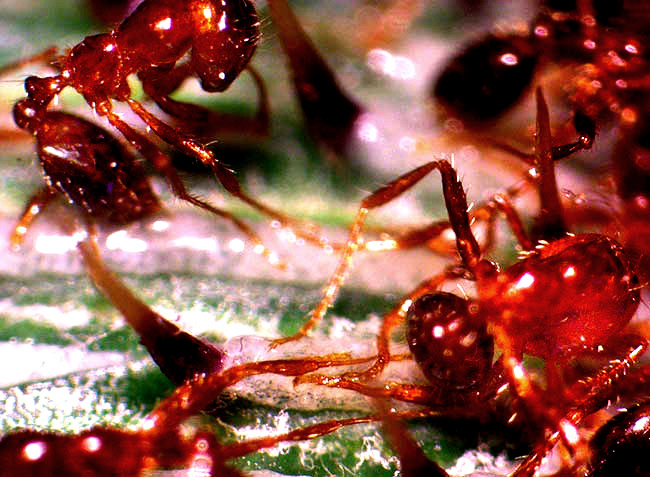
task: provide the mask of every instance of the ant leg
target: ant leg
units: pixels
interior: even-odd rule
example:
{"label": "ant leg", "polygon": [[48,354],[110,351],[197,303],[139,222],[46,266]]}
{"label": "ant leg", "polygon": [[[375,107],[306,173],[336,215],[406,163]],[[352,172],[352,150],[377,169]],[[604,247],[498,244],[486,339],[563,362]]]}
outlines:
{"label": "ant leg", "polygon": [[148,416],[145,427],[152,427],[152,431],[159,427],[163,429],[172,427],[179,424],[188,418],[207,408],[225,389],[246,378],[263,374],[273,374],[291,377],[299,376],[316,371],[323,368],[340,366],[367,362],[369,358],[350,358],[346,352],[322,356],[252,362],[231,367],[216,373],[197,375],[192,379],[179,387]]}
{"label": "ant leg", "polygon": [[442,175],[443,191],[451,225],[456,237],[457,248],[464,266],[473,273],[480,259],[480,248],[471,231],[467,209],[467,203],[464,191],[455,171],[449,162],[444,160],[430,162],[410,171],[377,190],[362,200],[360,207],[350,229],[347,242],[335,271],[325,288],[322,300],[314,310],[310,318],[297,333],[291,336],[275,340],[272,346],[277,346],[284,343],[296,340],[306,335],[323,317],[328,309],[332,304],[352,264],[352,257],[359,247],[362,228],[366,216],[371,209],[377,208],[391,201],[415,185],[433,170],[438,169]]}
{"label": "ant leg", "polygon": [[295,442],[314,439],[320,437],[333,433],[346,426],[376,422],[381,420],[383,416],[377,415],[367,416],[326,421],[293,430],[286,433],[273,436],[253,439],[228,445],[221,450],[226,460],[241,457],[262,449],[272,447],[282,442]]}
{"label": "ant leg", "polygon": [[520,217],[518,213],[513,206],[508,195],[503,193],[497,193],[493,198],[495,208],[504,214],[505,218],[521,247],[525,250],[533,250],[533,244],[526,232]]}
{"label": "ant leg", "polygon": [[[446,417],[476,417],[477,413],[476,403],[482,405],[489,399],[496,395],[499,381],[498,372],[495,372],[481,389],[468,394],[466,390],[458,390],[444,389],[436,386],[420,384],[388,381],[382,381],[381,384],[371,385],[343,376],[321,376],[317,383],[312,382],[312,374],[300,375],[294,379],[294,387],[306,383],[323,385],[334,388],[351,390],[363,395],[375,398],[396,400],[425,406],[433,412],[441,413]],[[500,365],[496,367],[500,371]]]}
{"label": "ant leg", "polygon": [[[408,310],[412,303],[421,296],[438,289],[445,281],[463,276],[463,272],[459,271],[457,267],[451,266],[441,273],[420,283],[415,289],[394,308],[383,317],[381,328],[377,338],[377,356],[375,361],[367,370],[356,372],[346,372],[341,377],[346,379],[367,381],[379,375],[389,363],[391,359],[389,347],[391,335],[395,328],[405,321]],[[332,376],[316,374],[311,374],[300,378],[300,383],[307,383],[326,385],[332,382]]]}
{"label": "ant leg", "polygon": [[[524,180],[520,181],[497,194],[487,201],[478,204],[471,210],[470,221],[473,225],[478,221],[487,223],[485,242],[481,250],[490,250],[494,242],[494,231],[496,217],[495,210],[502,212],[523,248],[527,250],[531,248],[530,244],[520,219],[510,201],[524,192],[531,187],[532,177],[528,177]],[[426,246],[436,253],[446,256],[457,253],[455,247],[452,253],[447,243],[436,243],[436,239],[452,227],[448,219],[434,222],[423,227],[413,229],[405,233],[392,235],[391,232],[381,231],[382,238],[369,240],[359,245],[363,250],[373,252],[377,251],[410,249],[426,244]]]}
{"label": "ant leg", "polygon": [[553,157],[554,160],[562,159],[573,154],[578,151],[591,149],[596,135],[596,126],[593,118],[580,111],[575,111],[573,121],[574,127],[578,135],[578,140],[572,143],[552,147]]}
{"label": "ant leg", "polygon": [[[581,387],[588,390],[557,423],[558,432],[552,432],[545,442],[527,457],[513,473],[510,477],[523,477],[532,476],[540,465],[542,460],[561,439],[571,446],[575,446],[579,443],[576,429],[586,417],[607,405],[610,400],[616,398],[619,394],[615,387],[620,380],[627,380],[626,375],[629,369],[643,354],[648,347],[648,340],[644,338],[635,346],[631,346],[623,358],[612,361],[609,366],[596,374],[576,384]],[[646,383],[649,373],[645,365],[637,375],[641,383]]]}
{"label": "ant leg", "polygon": [[283,442],[294,442],[313,439],[327,435],[337,431],[342,428],[352,425],[363,424],[382,421],[389,419],[414,419],[433,416],[437,414],[426,410],[419,411],[390,412],[382,410],[377,414],[366,416],[332,420],[311,425],[274,436],[258,438],[231,444],[222,448],[222,456],[227,460],[244,456],[261,449],[271,447]]}
{"label": "ant leg", "polygon": [[35,219],[37,215],[41,213],[54,199],[59,194],[56,190],[48,186],[42,188],[34,195],[30,199],[26,205],[23,212],[14,228],[10,237],[10,244],[13,249],[17,249],[23,242],[25,235]]}
{"label": "ant leg", "polygon": [[157,146],[144,136],[137,132],[113,113],[105,110],[104,114],[112,125],[150,162],[157,171],[164,175],[174,194],[182,200],[205,210],[213,214],[224,218],[232,223],[254,244],[256,251],[260,251],[272,265],[281,268],[286,267],[269,248],[265,246],[257,234],[245,223],[233,215],[191,195],[186,189],[184,184],[171,164],[169,157],[163,153]]}
{"label": "ant leg", "polygon": [[118,309],[138,335],[140,340],[161,370],[175,385],[180,385],[197,374],[217,372],[222,368],[223,352],[216,347],[181,330],[176,326],[153,311],[130,291],[105,265],[100,255],[96,241],[93,237],[78,243],[77,247],[81,255],[88,274],[96,286],[109,301]]}
{"label": "ant leg", "polygon": [[325,287],[322,300],[313,311],[310,318],[301,328],[298,332],[291,336],[274,340],[273,347],[302,338],[322,319],[328,308],[332,305],[339,290],[352,264],[352,257],[361,245],[361,234],[366,215],[372,209],[377,208],[389,202],[408,190],[420,181],[434,169],[449,169],[453,170],[448,162],[444,161],[433,161],[416,168],[399,177],[388,184],[378,189],[362,200],[356,216],[351,225],[347,241],[338,264],[332,276]]}
{"label": "ant leg", "polygon": [[356,379],[351,379],[344,376],[329,376],[319,375],[320,379],[316,382],[312,379],[313,374],[308,374],[294,378],[294,387],[305,383],[316,384],[335,388],[351,390],[364,395],[375,398],[390,399],[417,404],[425,405],[431,408],[437,406],[445,410],[445,416],[448,416],[447,410],[447,406],[453,406],[456,401],[450,397],[449,393],[441,393],[439,389],[431,386],[408,383],[384,382],[379,386],[374,386],[363,383]]}
{"label": "ant leg", "polygon": [[[138,72],[137,76],[143,86],[143,91],[159,105],[162,109],[166,111],[163,106],[166,99],[181,86],[184,81],[193,75],[193,71],[190,63],[185,62],[178,65],[170,64],[149,67]],[[184,110],[180,109],[179,114],[183,114]],[[159,104],[159,100],[163,100],[163,104]],[[192,111],[189,109],[188,114]],[[181,116],[186,119],[185,116]]]}
{"label": "ant leg", "polygon": [[178,133],[172,128],[147,111],[141,104],[134,100],[127,98],[127,102],[133,111],[164,141],[185,153],[198,158],[202,163],[211,168],[220,184],[232,195],[250,206],[264,215],[276,220],[282,224],[291,228],[296,236],[320,247],[325,246],[327,240],[319,235],[317,231],[309,224],[300,223],[280,212],[273,209],[258,201],[246,193],[241,187],[234,172],[214,157],[213,153],[197,142]]}
{"label": "ant leg", "polygon": [[33,55],[2,66],[0,69],[0,75],[3,75],[12,71],[18,70],[35,63],[49,63],[56,57],[57,47],[51,46]]}
{"label": "ant leg", "polygon": [[441,220],[422,227],[410,230],[404,233],[398,233],[394,235],[387,231],[382,230],[380,234],[381,238],[377,239],[370,239],[361,244],[362,250],[373,252],[375,251],[396,250],[400,250],[414,248],[426,244],[431,247],[437,252],[446,255],[442,248],[436,248],[429,243],[434,240],[450,228],[449,220]]}
{"label": "ant leg", "polygon": [[151,68],[138,73],[144,92],[165,112],[180,122],[179,129],[192,135],[211,139],[225,135],[251,136],[266,137],[269,131],[270,121],[270,109],[267,89],[259,73],[253,68],[249,66],[247,68],[252,77],[258,92],[258,103],[257,112],[254,117],[244,117],[239,115],[219,113],[198,105],[175,100],[168,97],[177,89],[186,78],[194,74],[189,63],[185,63],[169,71],[165,68]]}
{"label": "ant leg", "polygon": [[283,49],[288,58],[295,90],[309,131],[315,138],[336,154],[337,158],[344,155],[355,122],[362,112],[362,108],[345,93],[338,83],[336,78],[305,32],[286,0],[269,0],[267,4]]}
{"label": "ant leg", "polygon": [[[591,148],[596,134],[594,120],[586,114],[576,111],[573,118],[574,127],[578,135],[578,139],[574,142],[551,147],[552,155],[554,161],[561,160],[577,152]],[[481,136],[481,141],[487,143],[492,147],[504,152],[515,157],[528,165],[535,165],[536,159],[535,154],[526,153],[511,144],[505,143],[490,137],[485,138]]]}

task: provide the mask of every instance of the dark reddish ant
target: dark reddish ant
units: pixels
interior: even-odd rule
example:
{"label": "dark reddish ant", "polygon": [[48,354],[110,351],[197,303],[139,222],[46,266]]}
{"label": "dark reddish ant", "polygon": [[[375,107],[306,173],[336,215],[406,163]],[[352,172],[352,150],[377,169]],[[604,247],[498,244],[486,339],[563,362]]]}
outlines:
{"label": "dark reddish ant", "polygon": [[[489,34],[471,44],[449,62],[432,86],[431,94],[446,115],[459,119],[473,134],[502,117],[506,111],[516,104],[540,71],[563,69],[561,93],[574,113],[573,124],[581,139],[571,147],[575,149],[589,149],[596,134],[596,124],[602,128],[614,123],[617,137],[608,171],[613,180],[619,203],[609,210],[610,234],[619,237],[623,244],[637,255],[638,271],[642,280],[647,280],[650,206],[650,173],[647,142],[650,69],[646,49],[650,20],[646,3],[638,1],[594,1],[564,2],[548,1],[542,3],[526,34]],[[584,214],[602,222],[602,214]]]}
{"label": "dark reddish ant", "polygon": [[[18,247],[35,218],[57,197],[62,194],[71,202],[79,206],[88,217],[111,226],[126,224],[155,214],[163,208],[148,181],[145,172],[134,156],[109,132],[80,117],[67,113],[55,111],[43,111],[32,125],[37,142],[38,155],[47,179],[48,184],[30,198],[12,235],[11,244]],[[280,265],[273,253],[264,246],[258,236],[247,224],[228,212],[214,207],[208,203],[191,195],[176,172],[171,166],[167,157],[145,138],[141,136],[140,145],[148,144],[150,153],[158,155],[160,168],[176,195],[191,203],[233,222],[261,251],[273,264]]]}
{"label": "dark reddish ant", "polygon": [[[452,266],[419,286],[385,318],[378,340],[378,361],[367,370],[336,376],[308,375],[298,377],[296,383],[313,383],[354,390],[374,397],[399,399],[428,405],[449,413],[480,413],[506,383],[516,398],[514,415],[523,414],[528,428],[555,431],[569,445],[576,442],[573,434],[588,409],[592,412],[594,398],[614,383],[648,346],[648,331],[642,326],[627,325],[639,306],[640,288],[632,260],[618,243],[608,236],[593,233],[569,234],[565,224],[554,172],[554,155],[547,106],[539,89],[537,95],[537,135],[533,164],[537,172],[541,209],[531,235],[526,230],[504,195],[496,196],[524,252],[520,261],[503,270],[485,258],[471,229],[465,193],[451,164],[445,160],[434,161],[417,168],[376,191],[363,201],[338,269],[313,317],[319,318],[332,302],[359,242],[362,223],[368,211],[395,198],[434,170],[441,172],[444,197],[460,260],[460,266]],[[393,383],[372,386],[363,381],[377,376],[390,360],[388,345],[392,330],[406,318],[407,340],[414,358],[431,384],[427,386]],[[573,381],[568,371],[575,359],[588,356],[619,357],[617,361],[604,367],[602,372],[585,379]],[[446,280],[466,278],[476,281],[477,297],[470,299],[435,290]],[[544,359],[547,390],[543,389],[527,372],[523,362],[524,354]],[[519,475],[532,475],[541,458],[538,452],[522,465]],[[313,318],[300,333],[306,332],[314,323]],[[564,417],[568,410],[574,411],[570,420]],[[501,352],[495,362],[495,348]]]}
{"label": "dark reddish ant", "polygon": [[[287,56],[295,93],[303,113],[307,128],[312,136],[329,151],[334,154],[334,160],[339,162],[341,157],[345,156],[354,124],[363,109],[339,86],[337,79],[300,24],[287,0],[273,0],[266,2],[282,47]],[[153,68],[154,78],[145,71],[139,73],[146,93],[155,100],[160,107],[174,117],[182,119],[179,126],[190,127],[189,131],[195,136],[200,129],[208,133],[214,131],[214,126],[207,125],[204,119],[209,113],[193,105],[191,111],[184,111],[187,105],[169,110],[168,104],[175,104],[169,96],[192,71],[178,69],[171,78],[167,74],[161,75],[157,73],[158,69]],[[134,10],[139,1],[106,2],[96,0],[89,2],[95,15],[106,24],[116,23],[124,18]],[[264,133],[268,127],[268,117],[260,115],[254,124],[247,124],[246,130],[256,130]],[[230,123],[231,119],[218,121],[220,131]],[[255,35],[251,34],[250,46],[254,46],[259,34],[255,30]]]}
{"label": "dark reddish ant", "polygon": [[[126,81],[128,74],[137,73],[145,90],[168,114],[184,122],[206,118],[206,109],[172,100],[169,96],[185,78],[197,75],[206,92],[224,91],[247,65],[259,39],[258,20],[253,4],[246,0],[236,0],[227,2],[144,2],[112,32],[88,37],[56,61],[61,73],[51,77],[29,77],[25,82],[27,97],[14,105],[15,124],[36,136],[39,156],[48,178],[48,185],[32,198],[13,236],[13,242],[17,244],[36,215],[60,193],[83,208],[90,216],[121,223],[137,219],[159,208],[131,155],[107,132],[78,117],[48,110],[52,100],[68,86],[78,91],[100,116],[104,116],[153,167],[163,174],[176,196],[213,214],[228,218],[256,244],[265,255],[277,262],[249,227],[231,215],[192,195],[186,189],[167,156],[148,138],[134,129],[113,111],[113,101],[125,102],[162,140],[208,165],[227,191],[259,211],[285,224],[292,222],[289,218],[257,201],[242,190],[234,173],[217,160],[204,146],[162,122],[131,97],[131,91]],[[319,244],[320,239],[296,226],[296,234]],[[177,64],[188,51],[191,59]],[[269,111],[263,107],[261,113],[265,118]],[[123,179],[134,171],[134,178]],[[262,80],[254,73],[257,83]]]}

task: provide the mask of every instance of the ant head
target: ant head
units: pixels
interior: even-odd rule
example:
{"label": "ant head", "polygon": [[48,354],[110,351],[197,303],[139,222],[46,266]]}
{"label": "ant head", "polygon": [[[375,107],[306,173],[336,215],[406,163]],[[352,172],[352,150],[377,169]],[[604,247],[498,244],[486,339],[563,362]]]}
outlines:
{"label": "ant head", "polygon": [[409,347],[422,371],[431,382],[451,391],[479,386],[487,380],[488,373],[491,369],[494,351],[494,344],[492,338],[488,333],[486,323],[482,321],[478,315],[478,307],[456,295],[444,292],[438,292],[422,296],[411,305],[407,317],[408,322],[407,335]]}
{"label": "ant head", "polygon": [[432,97],[440,104],[447,114],[457,117],[463,121],[473,123],[493,120],[509,108],[519,99],[530,84],[538,59],[538,53],[534,44],[526,36],[513,35],[504,36],[487,35],[467,48],[457,56],[453,58],[437,79],[431,90]]}

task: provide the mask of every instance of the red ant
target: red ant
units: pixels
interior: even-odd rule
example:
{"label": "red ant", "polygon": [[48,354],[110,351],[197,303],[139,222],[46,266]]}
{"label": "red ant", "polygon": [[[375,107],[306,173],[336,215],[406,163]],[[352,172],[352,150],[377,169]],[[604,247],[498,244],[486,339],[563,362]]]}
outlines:
{"label": "red ant", "polygon": [[[563,69],[561,92],[574,112],[573,123],[581,139],[574,146],[579,149],[589,149],[596,134],[596,124],[605,125],[613,122],[618,132],[609,167],[619,201],[613,212],[609,211],[610,234],[615,235],[635,254],[641,280],[647,279],[650,206],[650,167],[647,160],[649,146],[645,138],[648,130],[649,76],[646,46],[650,21],[646,3],[635,0],[607,2],[590,1],[568,2],[545,1],[532,21],[527,34],[488,34],[469,45],[449,62],[432,86],[431,95],[447,116],[455,117],[465,124],[472,134],[497,120],[521,98],[538,72],[556,69]],[[602,220],[603,213],[585,214],[592,220]]]}
{"label": "red ant", "polygon": [[[137,73],[145,91],[165,112],[185,123],[206,118],[206,109],[172,100],[169,96],[185,78],[196,75],[205,91],[216,92],[225,90],[247,65],[259,39],[259,22],[253,4],[247,0],[234,0],[226,2],[161,2],[145,1],[112,32],[87,37],[56,62],[61,73],[51,77],[28,77],[25,82],[27,97],[14,105],[14,117],[16,124],[36,137],[40,159],[49,183],[31,199],[13,235],[12,243],[19,244],[32,220],[60,193],[82,207],[89,216],[115,223],[134,221],[157,210],[159,206],[132,155],[106,131],[76,116],[49,111],[50,103],[66,87],[73,87],[99,115],[105,117],[154,168],[163,174],[176,196],[213,214],[228,218],[271,259],[277,262],[251,229],[240,220],[189,193],[166,155],[149,138],[138,132],[113,111],[113,101],[124,102],[165,142],[197,158],[211,169],[228,192],[263,213],[285,224],[294,223],[291,219],[259,202],[243,191],[234,173],[220,162],[203,145],[168,126],[131,97],[131,90],[126,80],[130,74]],[[295,234],[320,245],[319,238],[297,226]],[[252,72],[263,93],[262,119],[268,115],[261,79]],[[178,63],[189,51],[190,57],[187,61]]]}
{"label": "red ant", "polygon": [[[223,446],[211,435],[201,432],[189,438],[180,434],[178,425],[207,406],[227,387],[249,376],[270,373],[296,377],[297,383],[319,381],[317,375],[306,374],[325,367],[360,364],[368,359],[337,355],[257,362],[221,369],[221,349],[181,331],[144,305],[104,267],[94,242],[86,241],[78,245],[92,280],[126,317],[161,368],[180,387],[148,416],[143,430],[132,432],[97,428],[69,437],[26,431],[13,434],[0,441],[0,455],[10,472],[36,471],[72,473],[80,471],[136,473],[158,467],[207,465],[212,475],[242,475],[228,467],[226,460],[286,441],[312,439],[351,424],[383,420],[389,439],[395,445],[405,475],[418,475],[422,468],[441,476],[447,475],[441,467],[429,460],[400,428],[398,419],[435,414],[468,416],[489,405],[506,382],[521,400],[519,409],[542,428],[559,429],[530,456],[513,475],[532,475],[549,445],[564,433],[567,441],[574,444],[572,430],[581,424],[585,416],[602,407],[623,375],[647,344],[645,339],[619,333],[639,304],[632,270],[621,248],[613,240],[595,234],[571,235],[553,240],[504,272],[483,258],[470,229],[464,192],[449,162],[437,161],[399,179],[405,187],[435,168],[441,171],[448,209],[464,268],[476,278],[480,299],[472,302],[444,292],[421,296],[409,309],[409,345],[432,386],[387,383],[376,388],[345,376],[324,378],[320,383],[350,389],[383,399],[394,398],[428,405],[430,410],[393,414],[382,411],[376,415],[325,422],[279,435]],[[590,295],[581,316],[559,321],[556,331],[540,338],[523,333],[525,326],[531,326],[530,320],[514,321],[527,311],[520,305],[535,282],[524,285],[526,275],[548,282],[550,294],[561,280],[569,291],[585,286]],[[545,358],[549,385],[561,383],[552,381],[554,365],[566,365],[571,357],[593,353],[600,346],[627,349],[625,358],[604,368],[600,373],[557,390],[553,403],[526,373],[520,360],[523,352]],[[543,99],[538,92],[539,115],[537,165],[543,171],[542,162],[552,163],[549,128]],[[593,440],[598,466],[606,466],[620,448]],[[585,255],[608,262],[610,278],[590,287],[594,270],[606,265],[585,259]],[[599,434],[631,434],[618,420],[603,427]],[[494,363],[494,340],[504,354]],[[460,275],[451,268],[443,274],[446,279]],[[596,337],[592,325],[608,330]],[[590,316],[597,305],[607,312]],[[567,277],[566,269],[573,267],[575,273]],[[438,333],[443,343],[434,346]],[[575,321],[586,318],[586,325]]]}
{"label": "red ant", "polygon": [[[640,288],[632,260],[618,243],[608,236],[593,233],[569,234],[565,224],[554,172],[554,152],[561,150],[552,148],[548,112],[542,92],[537,90],[537,130],[534,167],[537,172],[541,209],[530,237],[504,194],[494,198],[506,216],[523,250],[522,259],[504,270],[486,259],[471,229],[465,193],[451,164],[445,160],[434,161],[417,168],[369,195],[362,203],[339,267],[312,319],[300,333],[305,333],[330,305],[342,281],[358,243],[362,224],[368,211],[395,198],[434,170],[441,172],[445,202],[461,263],[424,282],[385,317],[378,340],[378,361],[367,370],[337,376],[307,375],[297,378],[296,383],[313,383],[354,390],[374,397],[391,398],[432,406],[450,415],[483,412],[506,383],[516,398],[514,415],[523,414],[528,428],[555,431],[569,445],[575,444],[573,433],[585,415],[595,411],[593,401],[615,383],[648,345],[648,332],[644,326],[627,325],[639,306]],[[374,386],[363,382],[379,375],[390,360],[388,348],[391,331],[406,318],[407,340],[414,358],[431,384],[427,386],[393,383]],[[569,371],[572,362],[583,356],[617,356],[618,360],[604,367],[603,371],[585,380],[572,382]],[[443,292],[434,292],[445,280],[467,278],[476,281],[477,297],[470,299]],[[524,354],[543,359],[548,390],[544,390],[527,372],[523,360]],[[518,475],[531,475],[544,453],[537,453],[523,464]],[[577,417],[565,418],[569,409]],[[502,353],[495,362],[495,348]]]}
{"label": "red ant", "polygon": [[[303,113],[307,128],[314,139],[334,155],[334,160],[340,160],[346,153],[354,123],[363,110],[339,85],[337,79],[300,24],[287,0],[270,0],[267,5],[283,50],[287,56],[295,93]],[[94,14],[106,24],[116,23],[134,10],[139,1],[108,2],[95,0],[89,3]],[[150,82],[144,81],[145,92],[154,99],[162,109],[176,117],[179,111],[168,111],[165,105],[173,100],[168,97],[186,77],[176,74],[173,80],[165,79],[165,86],[157,84],[164,78],[157,77],[150,84],[155,88],[147,87]],[[201,118],[208,113],[201,114],[193,113],[190,118],[183,117],[185,123],[191,118],[191,132],[196,134],[197,129],[206,129],[205,121]],[[246,128],[265,131],[268,126],[268,117],[259,117],[255,124]],[[219,121],[219,124],[226,126],[231,121]],[[144,80],[146,75],[138,74]],[[180,126],[189,126],[181,122]],[[206,130],[211,131],[210,125]]]}
{"label": "red ant", "polygon": [[[454,272],[450,272],[450,275],[454,275]],[[481,373],[479,372],[476,374],[478,375]],[[559,406],[558,407],[559,409]]]}

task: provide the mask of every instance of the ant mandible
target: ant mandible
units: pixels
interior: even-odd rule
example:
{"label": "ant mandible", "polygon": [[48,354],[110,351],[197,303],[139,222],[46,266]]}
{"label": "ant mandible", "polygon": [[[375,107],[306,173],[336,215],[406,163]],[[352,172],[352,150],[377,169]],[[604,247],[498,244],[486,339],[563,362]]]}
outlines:
{"label": "ant mandible", "polygon": [[[118,175],[128,175],[134,159],[106,132],[77,117],[49,111],[50,102],[66,87],[71,87],[80,93],[97,114],[106,118],[153,167],[164,175],[176,196],[216,215],[228,218],[255,242],[268,257],[274,257],[242,221],[187,192],[170,159],[148,138],[137,131],[113,111],[113,101],[124,102],[165,142],[199,159],[210,168],[227,191],[259,211],[285,224],[292,223],[291,219],[259,202],[243,191],[234,173],[220,162],[200,143],[178,132],[160,120],[132,98],[127,76],[137,72],[145,89],[172,117],[185,118],[202,112],[203,108],[172,100],[168,96],[185,77],[197,75],[203,89],[210,92],[224,91],[247,65],[259,39],[259,22],[253,4],[247,0],[230,0],[226,2],[200,1],[145,1],[113,31],[88,37],[57,61],[60,73],[51,77],[28,77],[25,82],[27,97],[14,105],[15,124],[36,136],[41,161],[48,177],[48,185],[33,197],[13,235],[13,244],[19,244],[33,218],[60,193],[86,209],[90,216],[100,216],[104,213],[93,206],[100,203],[121,206],[114,218],[128,221],[141,217],[146,209],[137,207],[128,217],[123,215],[128,204],[125,198],[138,192],[132,189],[122,196],[113,197],[113,182],[105,179],[99,199],[89,197],[102,188],[89,187],[89,183],[101,181],[102,169],[117,170]],[[82,161],[82,176],[66,175],[66,169]],[[320,242],[311,235],[296,224],[296,234],[311,241]],[[190,60],[178,63],[189,50]],[[108,164],[96,165],[101,158]]]}

